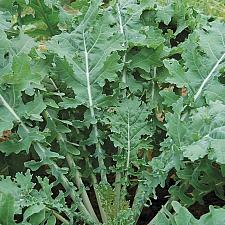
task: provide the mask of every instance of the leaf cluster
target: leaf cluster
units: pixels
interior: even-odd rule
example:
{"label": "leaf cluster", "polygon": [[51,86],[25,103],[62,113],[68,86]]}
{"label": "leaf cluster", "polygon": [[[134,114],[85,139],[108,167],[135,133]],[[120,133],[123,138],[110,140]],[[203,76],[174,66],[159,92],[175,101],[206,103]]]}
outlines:
{"label": "leaf cluster", "polygon": [[[224,23],[201,14],[184,1],[173,2],[163,6],[153,0],[122,0],[105,2],[100,0],[85,1],[31,0],[0,1],[0,132],[1,136],[0,141],[0,224],[28,224],[80,224],[131,225],[138,224],[138,219],[144,207],[157,197],[156,190],[159,186],[169,189],[169,198],[167,203],[149,224],[181,224],[186,217],[187,224],[212,224],[212,219],[219,224],[224,223],[224,209],[211,206],[209,213],[204,215],[198,220],[188,212],[188,207],[198,202],[204,204],[204,198],[208,193],[213,192],[224,201],[224,168],[225,160],[223,146],[225,138],[225,93],[224,89],[225,27]],[[131,188],[137,192],[131,196]],[[173,185],[168,184],[172,179]]]}

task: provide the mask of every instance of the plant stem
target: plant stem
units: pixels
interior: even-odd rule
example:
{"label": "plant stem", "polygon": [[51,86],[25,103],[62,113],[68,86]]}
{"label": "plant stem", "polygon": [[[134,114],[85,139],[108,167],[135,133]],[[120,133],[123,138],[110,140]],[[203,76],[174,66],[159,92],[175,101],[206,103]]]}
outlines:
{"label": "plant stem", "polygon": [[103,223],[105,224],[109,223],[108,222],[107,216],[103,207],[102,202],[97,189],[98,184],[97,181],[96,176],[95,178],[94,174],[91,174],[92,182],[93,182],[93,186],[95,194],[99,208]]}
{"label": "plant stem", "polygon": [[116,173],[115,186],[115,204],[116,216],[119,211],[120,207],[121,191],[121,173],[119,172]]}
{"label": "plant stem", "polygon": [[[89,63],[88,53],[87,49],[85,36],[83,30],[83,43],[84,47],[85,63],[85,67],[86,67],[85,71],[87,87],[88,96],[90,113],[93,120],[97,120],[96,119],[94,108],[92,95],[91,88],[90,80]],[[96,147],[97,154],[99,166],[100,168],[101,177],[101,181],[104,183],[108,183],[107,181],[106,172],[106,168],[104,162],[104,154],[101,148],[101,146],[99,142],[99,136],[96,122],[94,125],[93,123],[93,129],[96,140],[97,140]]]}
{"label": "plant stem", "polygon": [[56,218],[57,219],[61,222],[65,224],[68,224],[69,225],[69,221],[62,216],[54,210],[47,207],[46,208],[47,210],[52,211],[53,214]]}
{"label": "plant stem", "polygon": [[[102,204],[101,200],[97,191],[97,180],[93,172],[91,174],[91,176],[93,184],[93,186],[97,201],[101,216],[103,222],[106,223],[107,223],[107,217],[104,210],[102,206]],[[83,196],[82,194],[82,197],[85,205],[89,202],[87,201],[91,202],[90,201],[88,197],[87,192],[85,195],[85,192]],[[85,159],[91,171],[94,171],[88,157],[85,157]],[[50,77],[50,80],[52,83],[55,89],[59,92],[58,88],[53,80]],[[71,169],[72,163],[66,156],[68,164],[69,165]],[[76,184],[77,182],[77,186],[79,186],[79,179],[77,175],[76,174],[77,179]],[[83,149],[86,153],[87,151],[87,150],[85,146],[83,146]],[[80,133],[78,129],[76,128],[75,128],[78,135]],[[63,101],[62,97],[61,98]],[[86,190],[84,190],[85,191],[86,193]],[[86,207],[88,208],[87,205]],[[92,211],[91,209],[90,211]],[[90,204],[91,206],[91,203]]]}
{"label": "plant stem", "polygon": [[[68,153],[66,157],[67,161],[68,165],[69,165],[70,169],[75,168],[76,170],[75,180],[76,184],[80,190],[80,187],[84,187],[81,177],[78,170],[76,168],[75,162],[69,154]],[[94,211],[91,203],[88,196],[85,188],[84,188],[82,193],[82,197],[84,204],[93,217],[97,219],[98,221],[98,219]],[[98,193],[96,193],[96,188],[94,185],[94,189],[98,204],[100,212],[103,222],[107,223],[106,215],[103,208],[99,197],[98,198]],[[60,93],[60,92],[57,86],[54,81],[50,78],[50,80],[57,92]],[[97,182],[97,180],[94,174],[93,173],[91,174],[92,180],[94,180],[96,184]],[[90,168],[92,168],[92,166],[88,158],[86,157],[85,159],[87,162]],[[87,151],[87,150],[85,146],[83,146],[83,149],[86,153]],[[75,128],[78,135],[80,133],[78,129],[76,128]],[[59,138],[64,141],[64,140],[61,134]],[[63,100],[61,96],[60,95],[61,100]],[[90,170],[93,171],[93,169]],[[50,118],[51,120],[51,117]]]}
{"label": "plant stem", "polygon": [[81,196],[83,200],[85,206],[94,219],[98,222],[99,222],[94,210],[91,203],[87,193],[84,185],[79,172],[77,169],[74,161],[70,155],[71,154],[67,154],[66,157],[68,164],[71,170],[73,167],[75,170],[75,182],[79,190],[82,190]]}
{"label": "plant stem", "polygon": [[[80,200],[78,195],[72,188],[70,195],[72,199],[75,203],[78,203],[78,207],[81,213],[82,212],[85,218],[89,220],[94,222],[92,217],[83,204]],[[30,132],[26,125],[25,125],[17,114],[9,104],[5,101],[4,97],[0,94],[0,100],[3,105],[14,117],[21,125],[24,129],[27,134],[28,136]],[[69,181],[67,179],[65,175],[61,174],[60,175],[60,179],[61,177],[63,187],[67,190],[70,189]],[[44,156],[45,152],[45,149],[40,143],[36,142],[33,143],[33,144],[36,150],[37,148]],[[59,171],[59,168],[57,164],[56,164],[53,160],[49,166],[52,169]]]}
{"label": "plant stem", "polygon": [[130,133],[130,115],[128,110],[127,121],[127,157],[126,170],[130,169],[129,168],[130,162],[131,146]]}
{"label": "plant stem", "polygon": [[[87,209],[91,215],[95,220],[97,222],[99,222],[88,196],[84,185],[79,172],[77,169],[77,167],[73,159],[70,154],[67,153],[66,155],[66,159],[70,169],[72,170],[75,169],[75,182],[79,190],[83,189],[81,195],[84,205]],[[50,116],[48,112],[44,111],[43,114],[46,120],[47,120],[48,117],[54,125],[56,125],[55,124],[51,116]],[[65,141],[65,137],[64,139],[60,133],[58,133],[57,138],[58,141],[62,141],[64,143]]]}
{"label": "plant stem", "polygon": [[[86,155],[85,160],[87,164],[90,169],[91,173],[90,175],[92,180],[94,190],[98,205],[101,216],[103,223],[107,224],[108,219],[103,207],[102,202],[101,200],[98,192],[97,189],[98,184],[97,179],[95,175],[92,171],[93,171],[93,168],[91,163],[88,157]],[[87,152],[87,150],[85,146],[83,146],[84,153],[85,152]],[[79,135],[79,130],[77,129],[76,130],[76,131]]]}
{"label": "plant stem", "polygon": [[[115,185],[115,198],[116,214],[116,216],[120,208],[121,191],[121,172],[116,172]],[[119,155],[121,154],[121,150],[119,147],[118,153]]]}
{"label": "plant stem", "polygon": [[125,36],[125,34],[123,26],[122,17],[120,9],[120,5],[119,0],[118,0],[118,4],[117,2],[116,5],[118,13],[119,19],[119,23],[120,31],[123,36]]}
{"label": "plant stem", "polygon": [[[120,1],[118,0],[118,3],[116,3],[117,10],[119,19],[119,24],[120,32],[123,36],[124,37],[124,41],[122,45],[124,48],[127,44],[126,37],[124,29],[122,17],[120,7]],[[127,70],[123,69],[122,74],[122,82],[127,83],[127,78],[126,71]],[[124,53],[123,58],[123,63],[125,66],[126,62],[126,53]]]}
{"label": "plant stem", "polygon": [[145,192],[141,192],[141,185],[143,185],[139,183],[138,188],[137,188],[133,203],[132,208],[133,212],[134,210],[134,214],[135,224],[136,224],[143,208],[146,201],[145,195],[147,194]]}
{"label": "plant stem", "polygon": [[214,66],[208,75],[204,80],[198,90],[194,97],[194,101],[196,101],[201,94],[203,90],[203,89],[207,83],[213,75],[213,74],[219,65],[225,57],[225,53],[224,53]]}

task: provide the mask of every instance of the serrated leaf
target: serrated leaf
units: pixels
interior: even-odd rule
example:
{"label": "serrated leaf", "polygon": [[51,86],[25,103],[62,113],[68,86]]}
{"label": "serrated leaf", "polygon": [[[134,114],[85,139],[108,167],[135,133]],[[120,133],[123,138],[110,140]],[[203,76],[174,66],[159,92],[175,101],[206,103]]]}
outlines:
{"label": "serrated leaf", "polygon": [[47,107],[43,100],[43,97],[40,95],[36,95],[38,96],[35,96],[33,101],[27,103],[18,108],[18,113],[20,116],[24,116],[26,118],[31,118],[33,120],[42,121],[42,117],[40,115],[46,108]]}
{"label": "serrated leaf", "polygon": [[148,123],[147,118],[150,113],[147,109],[146,105],[140,105],[139,99],[135,98],[133,99],[127,99],[122,102],[115,110],[115,114],[113,114],[109,118],[110,121],[112,134],[111,133],[110,138],[113,142],[116,147],[118,147],[126,151],[127,167],[131,163],[137,159],[137,151],[143,148],[147,148],[148,144],[142,138],[143,135],[151,136],[150,128]]}
{"label": "serrated leaf", "polygon": [[[71,33],[63,34],[53,37],[48,45],[50,50],[60,56],[58,57],[65,57],[67,61],[59,60],[55,61],[56,65],[56,70],[60,75],[60,71],[67,71],[62,78],[67,84],[67,85],[73,89],[76,96],[76,100],[82,104],[85,104],[88,108],[97,106],[97,102],[96,98],[102,97],[101,88],[105,83],[105,78],[112,82],[117,78],[116,72],[122,68],[118,62],[119,56],[116,54],[109,55],[117,50],[122,50],[122,36],[117,34],[116,33],[115,29],[110,27],[110,22],[106,16],[107,15],[96,19],[98,6],[96,1],[95,7],[91,6],[86,15],[83,22]],[[92,21],[90,21],[89,14],[91,15]]]}

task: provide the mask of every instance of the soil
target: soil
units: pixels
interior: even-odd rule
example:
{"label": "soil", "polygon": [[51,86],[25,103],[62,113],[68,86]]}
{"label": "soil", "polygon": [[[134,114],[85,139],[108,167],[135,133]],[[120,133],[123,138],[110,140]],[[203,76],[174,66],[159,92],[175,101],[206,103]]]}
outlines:
{"label": "soil", "polygon": [[169,194],[167,189],[165,188],[158,188],[156,191],[158,198],[159,199],[151,199],[151,203],[153,203],[148,207],[144,207],[142,212],[139,218],[137,225],[147,225],[155,216],[164,204],[167,202]]}
{"label": "soil", "polygon": [[[157,190],[157,196],[159,196],[160,197],[156,200],[152,200],[152,204],[149,208],[144,208],[140,217],[138,221],[137,225],[147,225],[155,216],[164,204],[166,203],[167,199],[168,193],[167,189],[163,189],[161,188]],[[202,204],[196,203],[188,208],[189,211],[198,219],[203,215],[209,212],[209,206],[211,205],[215,206],[222,207],[225,205],[225,201],[217,197],[214,192],[212,192],[203,197],[203,201],[204,199],[204,204]]]}

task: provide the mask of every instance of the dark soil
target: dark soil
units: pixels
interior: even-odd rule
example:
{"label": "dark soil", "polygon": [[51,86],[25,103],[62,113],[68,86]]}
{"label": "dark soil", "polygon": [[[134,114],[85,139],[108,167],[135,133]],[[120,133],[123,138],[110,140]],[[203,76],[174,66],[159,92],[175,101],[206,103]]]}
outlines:
{"label": "dark soil", "polygon": [[[144,208],[140,217],[138,221],[137,225],[147,225],[155,216],[164,204],[166,203],[167,199],[168,193],[167,189],[163,189],[161,188],[157,190],[157,196],[159,196],[160,197],[156,200],[152,200],[152,205],[149,207]],[[212,192],[203,197],[204,203],[205,204],[202,204],[196,203],[188,208],[189,211],[198,219],[203,215],[209,212],[209,206],[211,205],[215,206],[222,207],[225,205],[225,201],[217,197],[214,192]]]}
{"label": "dark soil", "polygon": [[225,205],[225,201],[217,197],[214,192],[212,192],[203,197],[204,203],[203,205],[198,203],[196,203],[188,208],[191,213],[198,219],[204,214],[208,213],[209,211],[209,207],[210,205],[222,207]]}
{"label": "dark soil", "polygon": [[148,207],[144,207],[142,212],[139,218],[137,225],[147,225],[155,216],[164,204],[167,202],[169,193],[168,194],[168,190],[165,188],[158,188],[156,192],[158,197],[158,199],[151,199],[151,203],[153,203]]}

